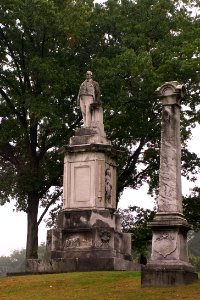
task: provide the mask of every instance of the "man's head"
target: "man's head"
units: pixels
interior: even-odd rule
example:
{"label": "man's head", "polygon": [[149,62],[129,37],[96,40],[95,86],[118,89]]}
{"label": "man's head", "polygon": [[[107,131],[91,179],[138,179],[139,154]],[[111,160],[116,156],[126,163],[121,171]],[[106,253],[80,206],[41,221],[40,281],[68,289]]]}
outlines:
{"label": "man's head", "polygon": [[91,71],[87,71],[86,74],[86,79],[88,80],[92,78],[92,72]]}

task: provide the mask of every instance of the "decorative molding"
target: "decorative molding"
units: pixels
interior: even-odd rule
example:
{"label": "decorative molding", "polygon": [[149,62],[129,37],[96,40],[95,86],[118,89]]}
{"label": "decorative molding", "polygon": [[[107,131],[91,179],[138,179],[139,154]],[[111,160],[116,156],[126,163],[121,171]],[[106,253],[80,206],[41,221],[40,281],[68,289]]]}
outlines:
{"label": "decorative molding", "polygon": [[66,239],[64,245],[64,249],[69,248],[73,248],[80,247],[80,239],[79,237],[75,237],[77,238]]}

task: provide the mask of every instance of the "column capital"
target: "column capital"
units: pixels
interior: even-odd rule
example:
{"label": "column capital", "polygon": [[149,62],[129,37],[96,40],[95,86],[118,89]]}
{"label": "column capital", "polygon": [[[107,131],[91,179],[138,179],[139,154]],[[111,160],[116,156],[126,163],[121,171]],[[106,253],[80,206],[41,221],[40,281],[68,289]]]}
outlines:
{"label": "column capital", "polygon": [[162,86],[157,88],[156,91],[160,100],[163,106],[164,105],[171,105],[176,104],[180,106],[181,99],[185,98],[186,92],[185,86],[176,81],[170,81],[172,82],[167,82],[162,85]]}

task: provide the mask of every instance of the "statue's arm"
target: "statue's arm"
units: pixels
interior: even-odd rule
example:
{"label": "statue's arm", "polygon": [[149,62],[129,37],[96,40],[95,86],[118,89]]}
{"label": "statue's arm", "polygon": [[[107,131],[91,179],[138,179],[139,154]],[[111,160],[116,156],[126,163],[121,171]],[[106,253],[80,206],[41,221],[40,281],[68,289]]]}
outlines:
{"label": "statue's arm", "polygon": [[76,101],[77,106],[80,106],[80,94],[78,94]]}
{"label": "statue's arm", "polygon": [[100,89],[98,82],[94,82],[95,92],[95,101],[97,102],[101,102],[100,98],[101,94]]}
{"label": "statue's arm", "polygon": [[80,97],[81,95],[80,94],[82,83],[79,89],[79,93],[78,94],[76,104],[77,102],[77,106],[80,106]]}

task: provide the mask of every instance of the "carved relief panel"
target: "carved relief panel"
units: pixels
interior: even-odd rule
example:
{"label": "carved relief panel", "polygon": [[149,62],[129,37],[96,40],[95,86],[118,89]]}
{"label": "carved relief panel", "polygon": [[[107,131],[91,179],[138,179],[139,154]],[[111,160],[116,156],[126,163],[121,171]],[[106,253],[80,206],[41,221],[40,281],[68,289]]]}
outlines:
{"label": "carved relief panel", "polygon": [[65,251],[72,248],[87,248],[92,246],[92,239],[90,233],[70,233],[65,235],[64,234],[63,243],[63,248]]}
{"label": "carved relief panel", "polygon": [[153,236],[153,240],[152,243],[153,247],[152,252],[152,258],[155,259],[170,259],[176,254],[175,252],[177,248],[178,244],[178,239],[177,232],[170,231],[166,231],[166,232],[155,233]]}
{"label": "carved relief panel", "polygon": [[96,233],[96,237],[94,243],[94,247],[96,248],[107,249],[113,247],[113,236],[110,230],[108,229],[102,228],[101,230]]}
{"label": "carved relief panel", "polygon": [[181,158],[180,133],[180,108],[175,104],[170,105],[164,105],[162,113],[162,132],[161,141],[160,164],[159,187],[158,207],[158,211],[163,212],[179,211],[180,212],[182,211],[181,200],[181,168],[180,164]]}

